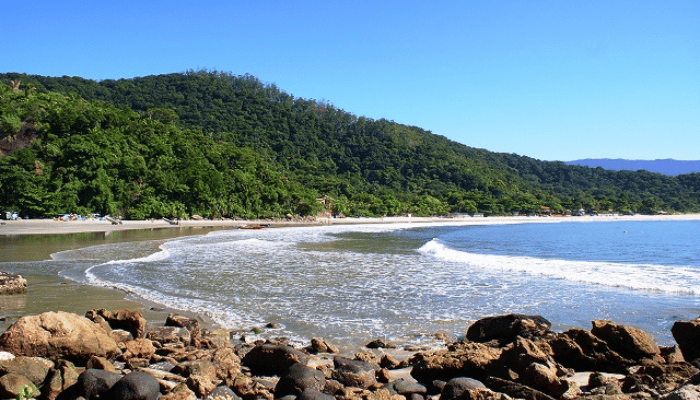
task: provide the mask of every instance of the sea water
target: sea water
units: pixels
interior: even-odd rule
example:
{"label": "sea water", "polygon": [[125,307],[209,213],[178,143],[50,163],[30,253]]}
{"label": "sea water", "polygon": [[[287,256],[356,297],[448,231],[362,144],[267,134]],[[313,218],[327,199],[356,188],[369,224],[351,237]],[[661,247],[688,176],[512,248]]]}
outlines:
{"label": "sea water", "polygon": [[12,264],[13,272],[28,274],[37,269],[82,283],[120,289],[135,298],[183,312],[195,313],[231,330],[249,331],[273,321],[279,328],[262,330],[261,336],[285,336],[304,343],[317,336],[348,348],[356,348],[378,337],[405,345],[427,345],[438,331],[454,338],[463,336],[469,324],[482,317],[507,313],[539,314],[550,320],[557,332],[573,327],[589,329],[591,320],[606,319],[635,326],[653,334],[660,345],[674,344],[670,329],[674,321],[700,316],[700,221],[641,221],[586,218],[550,219],[545,223],[497,224],[493,225],[431,224],[342,225],[218,231],[203,235],[164,240],[108,244],[55,253],[49,262]]}

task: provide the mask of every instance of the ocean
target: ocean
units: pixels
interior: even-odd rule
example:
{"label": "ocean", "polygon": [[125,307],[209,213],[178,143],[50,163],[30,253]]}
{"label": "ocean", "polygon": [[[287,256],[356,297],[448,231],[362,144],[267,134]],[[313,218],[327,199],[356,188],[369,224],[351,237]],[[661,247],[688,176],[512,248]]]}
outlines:
{"label": "ocean", "polygon": [[[381,224],[267,228],[260,230],[219,230],[205,235],[146,241],[111,243],[54,253],[49,261],[0,263],[0,269],[25,274],[54,274],[78,283],[119,289],[149,304],[197,314],[225,328],[248,333],[249,339],[283,336],[304,345],[313,337],[323,338],[352,350],[378,338],[417,348],[433,344],[437,332],[459,339],[474,320],[487,316],[509,313],[540,315],[551,321],[556,332],[575,327],[589,329],[591,320],[607,319],[637,327],[651,333],[660,345],[675,344],[669,329],[676,320],[697,318],[700,314],[700,220],[644,221],[587,217],[578,219],[534,218],[532,223],[482,225],[448,224]],[[276,328],[251,331],[272,322]]]}

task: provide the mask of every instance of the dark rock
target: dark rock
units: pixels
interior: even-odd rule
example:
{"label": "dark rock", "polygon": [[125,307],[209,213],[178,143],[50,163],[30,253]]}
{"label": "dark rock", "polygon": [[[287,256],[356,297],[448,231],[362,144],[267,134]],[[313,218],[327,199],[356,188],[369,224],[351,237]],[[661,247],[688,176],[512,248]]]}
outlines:
{"label": "dark rock", "polygon": [[660,350],[658,346],[651,335],[639,329],[632,327],[615,323],[608,321],[597,320],[592,322],[591,333],[607,343],[609,347],[623,357],[634,360],[638,360],[642,358],[655,356],[660,354]]}
{"label": "dark rock", "polygon": [[338,353],[338,348],[330,343],[324,339],[312,338],[311,343],[310,349],[309,349],[311,353],[315,354],[322,353],[331,353],[333,354]]}
{"label": "dark rock", "polygon": [[179,314],[170,313],[167,317],[165,322],[165,326],[168,326],[185,328],[189,331],[192,338],[195,338],[199,336],[201,331],[200,324],[198,320],[194,318],[191,318],[178,315]]}
{"label": "dark rock", "polygon": [[490,347],[480,343],[467,343],[453,351],[439,351],[429,354],[418,354],[409,361],[414,365],[411,374],[417,381],[427,384],[435,380],[449,380],[453,378],[468,376],[477,379],[484,379],[488,375],[487,370],[492,367],[490,366],[500,358],[502,350]]}
{"label": "dark rock", "polygon": [[242,364],[248,367],[254,375],[261,375],[266,376],[277,375],[279,376],[285,373],[290,366],[296,363],[307,364],[309,356],[291,347],[287,346],[264,344],[255,347],[246,354],[242,360]]}
{"label": "dark rock", "polygon": [[512,397],[528,400],[555,400],[555,398],[528,386],[515,382],[495,377],[490,377],[485,381],[485,385],[490,389],[496,392],[504,393]]}
{"label": "dark rock", "polygon": [[35,398],[39,393],[38,388],[27,378],[21,375],[13,373],[9,373],[0,377],[0,398],[20,398],[20,395]]}
{"label": "dark rock", "polygon": [[49,312],[38,315],[22,317],[9,327],[0,337],[0,349],[16,355],[43,357],[54,359],[65,359],[83,362],[92,356],[113,357],[120,353],[116,343],[106,331],[96,324],[85,318],[74,314],[61,311],[57,312]]}
{"label": "dark rock", "polygon": [[335,397],[321,392],[313,389],[305,389],[298,398],[301,400],[335,400]]}
{"label": "dark rock", "polygon": [[463,398],[467,391],[475,389],[486,389],[486,386],[481,382],[472,378],[462,377],[454,378],[447,382],[441,392],[440,399],[443,400],[457,400]]}
{"label": "dark rock", "polygon": [[218,400],[222,399],[235,400],[242,400],[234,391],[229,388],[225,386],[218,386],[210,393],[203,399],[206,400]]}
{"label": "dark rock", "polygon": [[0,295],[21,294],[26,293],[27,289],[27,281],[21,275],[13,274],[8,272],[0,271]]}
{"label": "dark rock", "polygon": [[411,378],[401,378],[397,380],[390,383],[390,385],[396,393],[408,397],[412,394],[426,395],[428,391],[426,387],[418,382]]}
{"label": "dark rock", "polygon": [[147,321],[145,319],[139,311],[125,309],[111,310],[102,309],[98,310],[91,310],[86,313],[86,318],[93,320],[100,316],[109,324],[112,329],[122,329],[131,333],[134,338],[141,338],[145,337]]}
{"label": "dark rock", "polygon": [[384,348],[388,348],[393,349],[397,347],[396,344],[382,340],[383,339],[376,339],[365,345],[365,347],[372,349]]}
{"label": "dark rock", "polygon": [[581,329],[572,329],[558,335],[553,339],[548,342],[553,352],[553,356],[556,361],[566,367],[571,368],[577,371],[595,371],[617,373],[627,373],[627,367],[633,365],[632,361],[624,358],[610,348],[607,343],[589,332]]}
{"label": "dark rock", "polygon": [[700,317],[691,321],[678,321],[674,323],[671,330],[672,334],[680,349],[685,359],[690,362],[699,358],[700,358]]}
{"label": "dark rock", "polygon": [[361,388],[366,389],[377,383],[376,378],[375,371],[379,369],[379,366],[358,360],[353,360],[342,357],[335,357],[334,360],[335,368],[331,374],[332,378],[346,386]]}
{"label": "dark rock", "polygon": [[69,388],[75,388],[79,377],[79,373],[73,364],[64,360],[60,360],[55,367],[55,369],[50,370],[43,384],[44,386],[42,389],[44,397],[49,400],[53,400],[59,397],[62,393],[66,392]]}
{"label": "dark rock", "polygon": [[320,392],[325,388],[326,380],[322,372],[313,368],[298,363],[291,366],[285,374],[279,380],[274,390],[276,397],[281,397],[286,395],[290,395],[300,396],[305,390],[310,389]]}
{"label": "dark rock", "polygon": [[122,377],[120,374],[110,372],[103,370],[93,369],[89,369],[79,375],[77,385],[78,387],[77,392],[88,400],[97,399],[102,398],[110,388],[116,384]]}
{"label": "dark rock", "polygon": [[137,371],[126,375],[113,385],[105,394],[104,399],[111,400],[156,400],[160,395],[160,386],[158,382],[154,377],[147,373]]}
{"label": "dark rock", "polygon": [[185,345],[189,345],[191,341],[191,337],[190,333],[186,328],[167,326],[153,328],[146,333],[147,338],[153,341],[161,344],[174,343],[181,343]]}
{"label": "dark rock", "polygon": [[509,315],[489,317],[478,320],[467,329],[466,337],[469,341],[484,343],[493,340],[497,340],[503,343],[510,343],[518,336],[529,337],[549,331],[551,324],[548,320],[540,316],[531,316],[519,314],[509,314]]}

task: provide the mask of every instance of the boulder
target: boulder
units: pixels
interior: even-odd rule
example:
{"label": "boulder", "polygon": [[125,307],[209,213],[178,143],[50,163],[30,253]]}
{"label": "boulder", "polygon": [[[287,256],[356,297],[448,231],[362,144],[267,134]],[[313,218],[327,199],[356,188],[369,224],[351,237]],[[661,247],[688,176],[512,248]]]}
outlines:
{"label": "boulder", "polygon": [[105,394],[103,398],[109,400],[156,400],[160,395],[160,386],[157,380],[148,373],[138,371],[128,374],[115,383]]}
{"label": "boulder", "polygon": [[49,312],[38,315],[22,317],[5,331],[0,337],[0,349],[19,355],[83,361],[94,355],[109,358],[113,357],[120,353],[116,343],[106,331],[96,324],[85,318],[75,314],[58,311],[60,312]]}
{"label": "boulder", "polygon": [[199,375],[190,375],[187,379],[186,383],[189,388],[193,391],[198,398],[202,398],[210,393],[216,388],[216,384],[210,378]]}
{"label": "boulder", "polygon": [[289,346],[267,344],[263,344],[253,348],[242,358],[242,364],[248,367],[254,375],[270,376],[275,375],[280,376],[286,372],[289,367],[296,363],[307,364],[309,359],[308,355]]}
{"label": "boulder", "polygon": [[464,377],[457,378],[454,378],[447,382],[442,390],[440,397],[441,400],[457,400],[465,398],[465,392],[476,389],[487,389],[483,383],[475,379]]}
{"label": "boulder", "polygon": [[94,321],[98,316],[103,318],[109,325],[113,329],[122,329],[131,333],[134,338],[141,338],[145,337],[147,322],[140,311],[124,309],[112,310],[101,309],[99,310],[92,310],[87,312],[86,317]]}
{"label": "boulder", "polygon": [[334,360],[335,369],[331,373],[332,378],[344,385],[347,386],[367,389],[377,383],[376,379],[375,370],[379,369],[378,365],[372,364],[358,360],[353,360],[342,357],[335,357]]}
{"label": "boulder", "polygon": [[372,341],[365,345],[365,347],[372,349],[386,348],[393,349],[397,348],[396,344],[380,339],[376,339]]}
{"label": "boulder", "polygon": [[672,327],[671,332],[679,347],[686,361],[691,362],[699,358],[700,358],[700,317],[690,321],[676,321]]}
{"label": "boulder", "polygon": [[496,392],[504,393],[515,398],[529,400],[555,400],[555,398],[535,389],[523,384],[495,377],[490,377],[483,383],[490,389]]}
{"label": "boulder", "polygon": [[89,400],[94,399],[102,398],[107,392],[113,386],[123,377],[119,374],[103,370],[93,369],[88,369],[79,375],[76,390],[77,394]]}
{"label": "boulder", "polygon": [[494,362],[499,359],[503,350],[495,348],[479,343],[467,343],[452,351],[439,351],[427,354],[419,354],[411,358],[410,362],[413,366],[410,374],[421,383],[428,384],[436,380],[448,381],[453,378],[468,376],[477,379],[483,379],[488,375],[487,371]]}
{"label": "boulder", "polygon": [[274,389],[275,397],[280,397],[288,395],[300,396],[305,390],[310,389],[320,391],[324,389],[326,382],[323,372],[307,366],[298,363],[292,365],[284,375],[283,374]]}
{"label": "boulder", "polygon": [[408,377],[404,377],[391,382],[388,386],[395,392],[399,394],[409,398],[415,394],[422,396],[426,395],[428,392],[427,387],[417,381],[410,376]]}
{"label": "boulder", "polygon": [[324,339],[312,338],[311,343],[311,347],[310,345],[309,351],[314,354],[321,353],[331,353],[333,354],[338,353],[338,348],[330,343]]}
{"label": "boulder", "polygon": [[49,373],[44,383],[44,387],[42,390],[45,398],[51,400],[55,399],[63,392],[74,386],[78,382],[79,374],[77,370],[73,364],[62,359],[55,368],[49,371]]}
{"label": "boulder", "polygon": [[30,357],[20,356],[8,361],[0,361],[0,375],[11,373],[21,375],[31,380],[34,385],[38,386],[42,385],[49,372],[56,365],[52,361],[39,357]]}
{"label": "boulder", "polygon": [[37,387],[27,378],[21,375],[13,373],[9,373],[0,377],[0,398],[20,398],[20,396],[27,398],[34,398],[38,397],[40,393]]}
{"label": "boulder", "polygon": [[155,354],[155,348],[151,340],[143,338],[135,339],[124,343],[125,348],[124,357],[127,358],[135,357],[144,358],[149,358]]}
{"label": "boulder", "polygon": [[466,335],[467,339],[474,342],[484,343],[493,340],[497,340],[502,343],[509,343],[515,340],[516,336],[529,337],[542,334],[550,330],[551,324],[548,320],[541,316],[531,316],[519,314],[508,314],[508,315],[488,317],[478,320],[468,328]]}
{"label": "boulder", "polygon": [[298,398],[301,400],[335,400],[335,397],[313,389],[305,389]]}
{"label": "boulder", "polygon": [[189,331],[192,338],[199,337],[201,331],[200,324],[198,320],[194,318],[185,317],[174,313],[170,313],[167,317],[165,322],[165,326],[169,326],[176,327],[185,328]]}
{"label": "boulder", "polygon": [[27,289],[27,281],[21,275],[13,274],[8,272],[0,271],[0,295],[19,294],[26,293]]}
{"label": "boulder", "polygon": [[633,362],[621,356],[616,352],[610,349],[607,343],[591,333],[582,329],[571,329],[558,335],[548,342],[552,350],[554,359],[563,366],[579,371],[595,371],[615,373],[627,373],[627,367],[631,366]]}
{"label": "boulder", "polygon": [[642,358],[650,358],[660,354],[660,349],[651,335],[639,329],[630,326],[618,324],[610,321],[596,320],[592,322],[591,333],[607,343],[609,347],[623,357],[633,360],[639,360]]}

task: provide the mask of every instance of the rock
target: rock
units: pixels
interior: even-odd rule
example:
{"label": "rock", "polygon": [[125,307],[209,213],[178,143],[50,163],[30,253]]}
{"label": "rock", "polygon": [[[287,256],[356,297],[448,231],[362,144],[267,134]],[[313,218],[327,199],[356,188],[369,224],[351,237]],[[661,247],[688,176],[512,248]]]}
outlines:
{"label": "rock", "polygon": [[649,358],[660,354],[660,350],[658,346],[651,335],[639,329],[630,326],[618,324],[608,321],[597,320],[592,322],[591,333],[607,343],[609,347],[623,357],[634,360],[638,360],[645,357]]}
{"label": "rock", "polygon": [[216,388],[216,385],[210,378],[199,375],[190,375],[187,379],[186,383],[189,388],[193,391],[198,398],[202,398],[211,392]]}
{"label": "rock", "polygon": [[55,369],[50,370],[44,384],[43,392],[45,397],[50,400],[56,399],[61,393],[72,387],[75,387],[79,377],[79,373],[73,364],[61,359]]}
{"label": "rock", "polygon": [[213,380],[217,378],[217,370],[215,366],[210,361],[206,360],[194,360],[180,363],[173,368],[171,372],[178,374],[184,377],[188,377],[193,375],[197,375],[205,377],[210,380]]}
{"label": "rock", "polygon": [[483,383],[475,379],[464,377],[457,378],[454,378],[448,381],[443,388],[440,396],[440,400],[456,400],[465,398],[465,392],[476,389],[487,389]]}
{"label": "rock", "polygon": [[353,360],[342,357],[335,357],[334,360],[335,369],[331,373],[332,378],[346,386],[368,389],[371,386],[377,383],[376,379],[375,370],[379,370],[379,366],[358,360]]}
{"label": "rock", "polygon": [[123,377],[112,386],[105,394],[103,398],[109,400],[156,400],[160,395],[160,386],[157,380],[152,376],[144,372],[137,371],[129,374]]}
{"label": "rock", "polygon": [[9,373],[0,377],[0,398],[20,398],[20,394],[26,398],[34,398],[38,397],[40,393],[37,387],[27,378],[21,375],[13,373]]}
{"label": "rock", "polygon": [[169,326],[185,328],[189,331],[192,338],[199,337],[201,331],[200,324],[198,320],[194,318],[185,317],[174,313],[170,313],[167,317],[165,322],[165,326]]}
{"label": "rock", "polygon": [[89,369],[79,375],[77,385],[77,392],[88,400],[102,398],[107,392],[113,386],[123,377],[119,374],[101,370],[93,369]]}
{"label": "rock", "polygon": [[14,359],[15,357],[13,354],[5,351],[0,351],[0,361],[6,361]]}
{"label": "rock", "polygon": [[551,324],[548,320],[540,316],[531,316],[519,314],[508,314],[510,315],[497,316],[484,318],[477,321],[468,328],[466,335],[467,339],[474,342],[484,343],[493,340],[497,340],[503,343],[510,343],[518,336],[529,337],[549,331]]}
{"label": "rock", "polygon": [[414,379],[410,377],[404,377],[390,383],[390,387],[397,393],[404,396],[409,397],[413,394],[418,394],[422,396],[428,393],[427,387],[421,384]]}
{"label": "rock", "polygon": [[445,381],[454,378],[468,376],[477,379],[483,379],[488,375],[487,371],[495,361],[499,359],[503,350],[495,348],[479,343],[466,343],[459,348],[452,351],[439,351],[429,354],[418,354],[411,359],[410,363],[414,365],[411,374],[415,379],[427,385],[435,380],[441,380]]}
{"label": "rock", "polygon": [[[194,392],[188,388],[186,384],[181,383],[175,386],[169,393],[165,395],[160,397],[159,400],[198,400]],[[206,399],[210,399],[208,396]]]}
{"label": "rock", "polygon": [[300,400],[335,400],[335,397],[321,392],[313,389],[305,389],[298,398]]}
{"label": "rock", "polygon": [[42,385],[49,372],[55,365],[54,363],[46,359],[39,357],[29,357],[21,356],[9,361],[0,361],[0,375],[11,373],[21,375],[29,379],[34,385],[38,386]]}
{"label": "rock", "polygon": [[91,369],[99,369],[108,371],[116,373],[117,371],[114,365],[108,360],[103,357],[94,356],[89,358],[85,365],[86,368]]}
{"label": "rock", "polygon": [[320,353],[330,353],[334,354],[338,353],[338,348],[333,345],[324,339],[312,338],[310,348],[310,352],[315,354]]}
{"label": "rock", "polygon": [[125,349],[126,350],[123,356],[126,358],[136,357],[141,358],[149,358],[155,354],[155,348],[151,340],[143,338],[139,338],[124,343]]}
{"label": "rock", "polygon": [[396,344],[382,340],[383,339],[376,339],[365,345],[365,347],[372,349],[384,348],[388,348],[393,349],[397,347]]}
{"label": "rock", "polygon": [[485,382],[486,386],[493,391],[503,393],[515,398],[530,400],[555,400],[555,398],[528,386],[515,382],[495,377],[489,377]]}
{"label": "rock", "polygon": [[161,344],[172,343],[181,343],[185,345],[189,345],[191,341],[191,336],[189,331],[185,328],[168,326],[170,327],[157,327],[148,331],[146,335],[147,338],[153,341]]}
{"label": "rock", "polygon": [[571,368],[577,371],[595,371],[615,373],[626,373],[629,366],[633,364],[632,360],[625,359],[616,352],[610,349],[607,343],[589,332],[581,329],[571,329],[558,335],[549,342],[555,360],[567,368]]}
{"label": "rock", "polygon": [[298,363],[292,365],[284,375],[280,379],[274,389],[275,397],[280,397],[288,395],[300,396],[305,390],[310,389],[318,391],[322,391],[326,385],[326,380],[322,372],[313,368]]}
{"label": "rock", "polygon": [[98,316],[99,316],[106,320],[112,329],[122,329],[131,333],[134,338],[141,338],[145,337],[147,320],[145,320],[140,311],[121,309],[110,311],[103,309],[98,310],[91,310],[86,313],[86,318],[93,320]]}
{"label": "rock", "polygon": [[203,400],[242,400],[239,396],[229,388],[225,386],[218,386],[210,393]]}
{"label": "rock", "polygon": [[308,362],[309,356],[300,351],[288,346],[264,344],[255,347],[246,354],[242,360],[242,364],[250,368],[251,372],[256,375],[270,376],[275,375],[280,376],[285,373],[290,366],[296,363],[300,363],[306,365]]}
{"label": "rock", "polygon": [[659,400],[695,400],[700,399],[700,386],[689,384],[690,385],[685,385],[671,392],[666,394],[659,397]]}
{"label": "rock", "polygon": [[554,397],[559,397],[570,389],[569,384],[565,379],[558,378],[555,370],[552,368],[539,363],[533,363],[526,370],[525,375],[528,385]]}
{"label": "rock", "polygon": [[671,332],[681,351],[684,357],[688,362],[692,362],[694,360],[700,358],[700,317],[690,321],[676,321],[672,327]]}
{"label": "rock", "polygon": [[34,316],[28,316],[22,317],[5,331],[0,337],[0,348],[16,355],[21,355],[83,361],[93,356],[112,358],[121,352],[116,343],[106,331],[91,321],[78,315],[59,311],[60,312],[49,312]]}
{"label": "rock", "polygon": [[240,365],[241,361],[231,348],[225,347],[224,348],[220,348],[214,351],[211,358],[211,363],[215,366],[217,377],[220,379],[224,379],[231,378],[240,373],[241,369]]}
{"label": "rock", "polygon": [[27,281],[21,275],[13,274],[8,272],[0,271],[0,295],[19,294],[26,293],[27,289]]}

